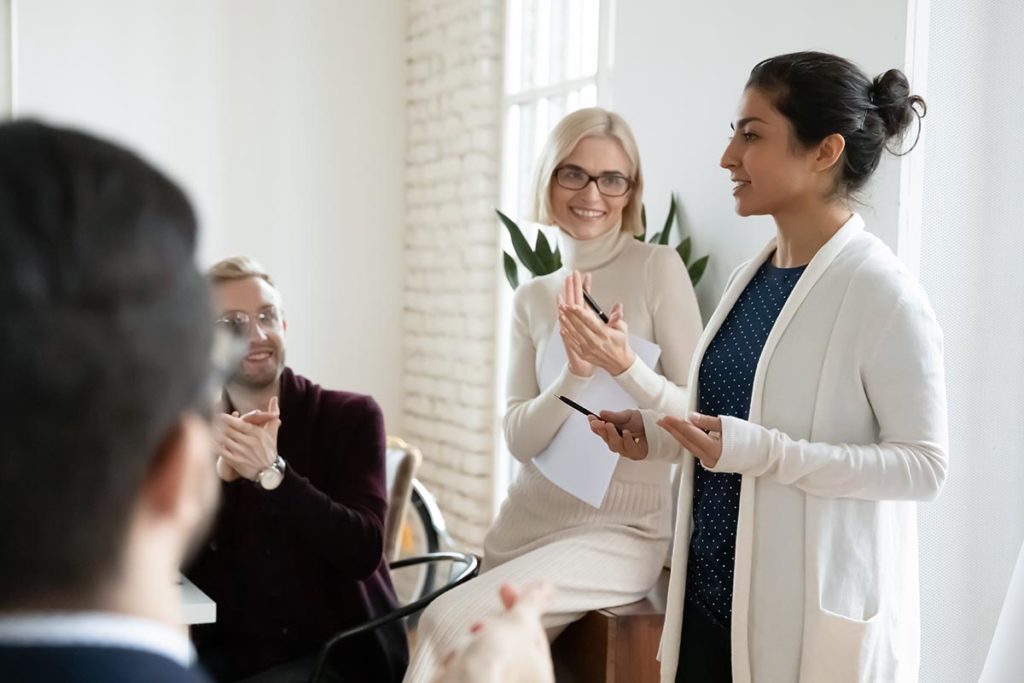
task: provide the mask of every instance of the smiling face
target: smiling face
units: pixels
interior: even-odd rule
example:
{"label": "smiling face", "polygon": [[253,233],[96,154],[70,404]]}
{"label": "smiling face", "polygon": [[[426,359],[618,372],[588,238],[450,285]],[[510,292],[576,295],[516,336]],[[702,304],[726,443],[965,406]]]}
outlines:
{"label": "smiling face", "polygon": [[737,121],[733,125],[734,133],[721,159],[720,166],[729,171],[732,180],[736,211],[740,216],[782,214],[802,206],[809,200],[820,200],[827,192],[831,179],[821,172],[816,149],[805,149],[796,141],[790,121],[774,108],[769,97],[759,90],[749,87],[741,97]]}
{"label": "smiling face", "polygon": [[216,309],[222,320],[243,313],[250,321],[244,333],[248,342],[248,349],[230,383],[250,389],[262,389],[276,382],[284,369],[285,361],[284,335],[286,327],[281,309],[280,295],[274,287],[260,277],[247,277],[243,279],[223,281],[215,285],[213,293]]}
{"label": "smiling face", "polygon": [[[550,181],[549,188],[553,219],[558,226],[576,240],[586,240],[601,236],[621,225],[623,210],[629,203],[632,191],[628,191],[622,196],[612,197],[601,194],[595,181],[588,181],[581,189],[573,190],[560,186],[553,176]],[[557,167],[564,169],[576,169],[579,173],[594,177],[609,176],[619,176],[632,179],[632,164],[619,142],[612,137],[584,137]],[[604,184],[613,186],[617,183],[612,179]]]}

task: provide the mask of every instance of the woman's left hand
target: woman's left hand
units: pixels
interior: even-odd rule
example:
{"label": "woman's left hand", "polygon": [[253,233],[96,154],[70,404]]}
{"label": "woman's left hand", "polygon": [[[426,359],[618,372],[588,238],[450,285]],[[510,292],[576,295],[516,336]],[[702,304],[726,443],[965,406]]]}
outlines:
{"label": "woman's left hand", "polygon": [[693,413],[688,420],[671,416],[665,416],[656,423],[664,429],[698,459],[705,468],[710,469],[714,468],[720,460],[722,453],[722,418]]}
{"label": "woman's left hand", "polygon": [[577,295],[560,303],[559,308],[559,321],[565,343],[583,360],[603,369],[614,376],[626,371],[634,363],[635,355],[629,344],[628,328],[623,318],[623,308],[621,304],[615,304],[609,315],[609,322],[606,324],[582,302],[583,276],[574,271],[567,279],[567,287],[575,288]]}

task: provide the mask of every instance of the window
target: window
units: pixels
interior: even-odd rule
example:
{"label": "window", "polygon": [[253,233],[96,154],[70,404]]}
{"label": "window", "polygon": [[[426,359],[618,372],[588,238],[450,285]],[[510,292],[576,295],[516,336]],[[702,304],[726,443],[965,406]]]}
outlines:
{"label": "window", "polygon": [[502,204],[514,218],[528,215],[532,177],[537,157],[551,129],[565,114],[580,108],[604,104],[609,100],[606,83],[610,58],[610,40],[601,38],[609,33],[610,5],[609,0],[509,0],[508,7],[505,59],[504,138]]}
{"label": "window", "polygon": [[[593,106],[609,106],[610,95],[607,83],[611,64],[611,35],[613,0],[507,0],[504,90],[504,130],[501,209],[521,226],[525,235],[532,243],[537,226],[529,224],[532,183],[538,156],[551,130],[564,115],[578,109]],[[499,503],[505,498],[507,487],[517,471],[517,463],[506,451],[499,420],[505,405],[505,373],[508,359],[507,340],[510,315],[511,293],[502,276],[497,355],[498,387],[498,461],[495,468],[495,500]],[[507,234],[502,235],[504,250],[512,253]],[[529,277],[521,269],[520,278]]]}

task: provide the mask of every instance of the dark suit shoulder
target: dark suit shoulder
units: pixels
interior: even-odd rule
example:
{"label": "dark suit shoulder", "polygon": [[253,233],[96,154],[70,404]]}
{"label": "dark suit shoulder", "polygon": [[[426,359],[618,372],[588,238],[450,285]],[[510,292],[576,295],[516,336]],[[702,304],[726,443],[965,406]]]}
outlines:
{"label": "dark suit shoulder", "polygon": [[376,418],[382,415],[381,407],[372,396],[353,392],[327,389],[304,377],[286,369],[282,377],[282,401],[295,401],[304,405],[307,409],[323,417],[327,417],[333,421],[340,420],[354,420],[358,421]]}
{"label": "dark suit shoulder", "polygon": [[342,411],[353,418],[362,420],[376,417],[382,414],[380,406],[372,396],[350,392],[323,390],[323,400],[328,409]]}
{"label": "dark suit shoulder", "polygon": [[21,646],[0,645],[0,674],[5,680],[47,683],[134,683],[141,681],[152,683],[210,683],[210,679],[198,670],[189,669],[164,656],[146,651],[114,647],[64,645],[58,646],[27,645]]}

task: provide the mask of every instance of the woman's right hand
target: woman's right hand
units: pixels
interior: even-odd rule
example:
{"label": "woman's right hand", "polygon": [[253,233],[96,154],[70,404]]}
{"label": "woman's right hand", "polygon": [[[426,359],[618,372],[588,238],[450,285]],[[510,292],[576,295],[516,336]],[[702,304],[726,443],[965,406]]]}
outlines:
{"label": "woman's right hand", "polygon": [[637,410],[627,410],[618,412],[608,411],[601,411],[600,418],[592,416],[588,417],[591,430],[600,437],[613,452],[632,460],[644,460],[648,455],[648,445],[641,413]]}
{"label": "woman's right hand", "polygon": [[[574,272],[565,280],[564,293],[558,297],[559,305],[564,304],[584,306],[585,304],[580,293],[584,289],[589,288],[591,280],[589,274],[581,274]],[[567,330],[560,325],[560,331],[564,348],[567,354],[569,371],[574,375],[580,377],[592,377],[595,371],[595,365],[584,360],[576,353],[573,346],[567,339]],[[582,279],[582,287],[577,286],[579,279]]]}

